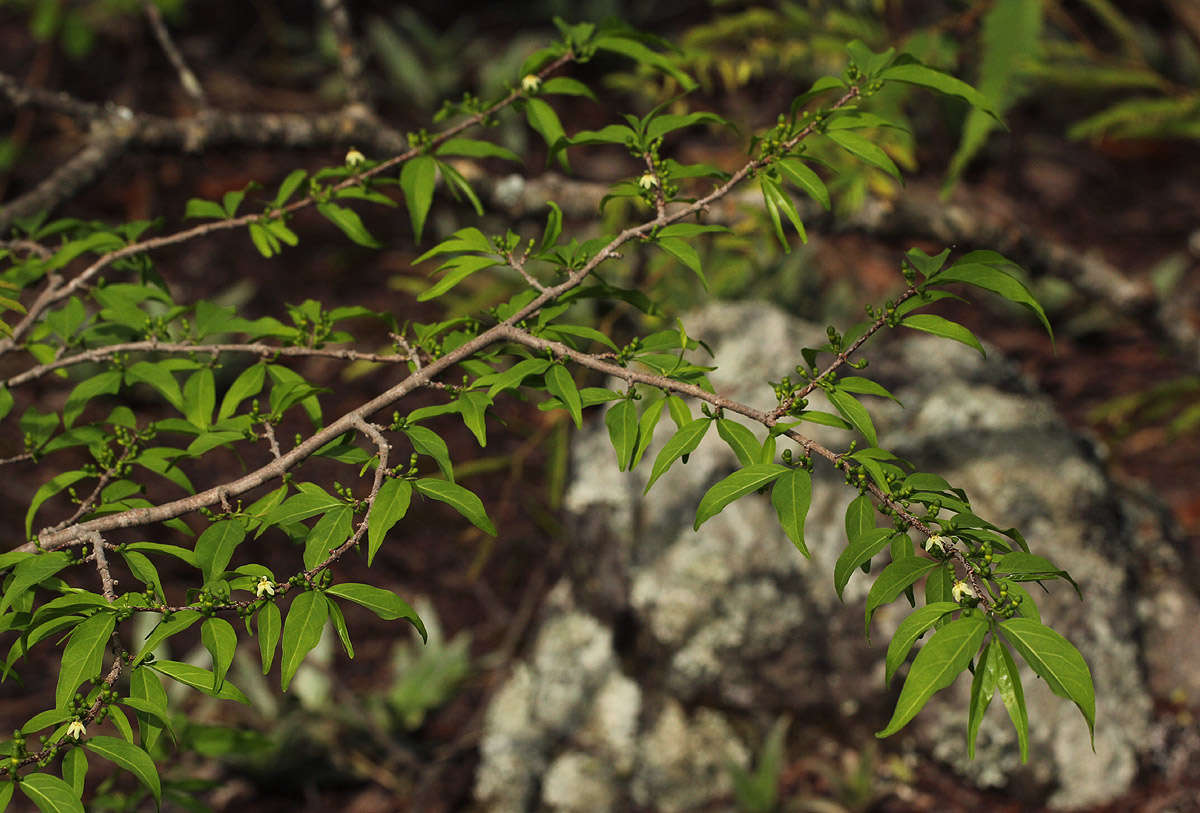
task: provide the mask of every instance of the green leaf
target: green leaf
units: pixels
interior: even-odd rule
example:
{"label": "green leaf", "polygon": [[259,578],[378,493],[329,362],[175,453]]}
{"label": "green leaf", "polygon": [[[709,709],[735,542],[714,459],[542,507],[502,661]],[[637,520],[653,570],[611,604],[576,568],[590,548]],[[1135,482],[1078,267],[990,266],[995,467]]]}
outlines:
{"label": "green leaf", "polygon": [[474,493],[454,483],[434,478],[424,478],[416,481],[415,486],[420,493],[449,505],[482,530],[493,536],[497,536],[497,530],[488,516],[482,502]]}
{"label": "green leaf", "polygon": [[199,537],[195,546],[196,561],[202,572],[206,583],[217,579],[225,570],[235,550],[245,538],[247,531],[244,518],[221,520],[209,526]]}
{"label": "green leaf", "polygon": [[836,595],[841,599],[846,585],[856,569],[870,562],[872,558],[886,547],[895,531],[889,528],[872,528],[852,537],[851,542],[839,557],[835,565],[834,578]]}
{"label": "green leaf", "polygon": [[268,673],[272,664],[280,635],[282,622],[280,610],[273,600],[263,605],[257,615],[257,630],[263,676]]}
{"label": "green leaf", "polygon": [[629,465],[637,445],[639,425],[636,405],[632,399],[625,399],[618,402],[605,413],[605,421],[611,442],[617,457],[618,469],[623,472]]}
{"label": "green leaf", "polygon": [[487,158],[492,157],[520,163],[522,162],[520,156],[508,149],[487,141],[465,138],[451,138],[440,145],[436,150],[435,154],[439,156],[458,156],[474,158]]}
{"label": "green leaf", "polygon": [[729,504],[739,498],[768,485],[790,471],[787,467],[777,464],[760,464],[756,463],[733,473],[712,486],[700,500],[693,527],[696,531],[706,521],[719,513]]}
{"label": "green leaf", "polygon": [[645,140],[649,142],[671,132],[701,123],[710,123],[728,127],[732,126],[729,121],[714,113],[705,111],[698,111],[686,114],[665,114],[656,116],[648,123],[645,133]]}
{"label": "green leaf", "polygon": [[1071,701],[1080,709],[1088,725],[1094,747],[1095,696],[1092,678],[1086,662],[1078,651],[1068,640],[1052,629],[1028,618],[1012,618],[1000,623],[1001,632],[1038,675],[1044,679],[1055,694]]}
{"label": "green leaf", "polygon": [[146,664],[146,666],[176,681],[184,684],[203,693],[220,699],[231,700],[247,705],[251,705],[249,700],[231,681],[225,681],[219,692],[212,692],[213,673],[209,670],[191,664],[161,659]]}
{"label": "green leaf", "polygon": [[356,583],[343,583],[329,587],[326,593],[358,604],[370,610],[382,619],[389,620],[405,619],[413,625],[421,636],[423,641],[427,641],[427,631],[422,621],[410,605],[390,591],[366,584]]}
{"label": "green leaf", "polygon": [[681,429],[692,421],[690,410],[685,401],[681,398],[675,395],[671,395],[666,398],[670,415],[679,430]]}
{"label": "green leaf", "polygon": [[721,418],[717,420],[718,435],[730,446],[742,466],[748,466],[758,462],[761,446],[750,429],[739,423],[730,419]]}
{"label": "green leaf", "polygon": [[468,391],[461,394],[455,402],[455,406],[462,416],[464,423],[476,438],[481,447],[486,447],[486,424],[485,420],[487,407],[491,405],[491,400],[485,393]]}
{"label": "green leaf", "polygon": [[[873,395],[886,398],[900,403],[890,391],[876,382],[861,376],[846,376],[838,379],[837,383],[839,388],[851,393]],[[888,454],[884,459],[893,459],[894,455]]]}
{"label": "green leaf", "polygon": [[985,648],[976,665],[971,689],[967,730],[967,751],[969,760],[975,758],[975,746],[979,727],[997,687],[998,677],[998,662],[1001,657],[998,650],[1003,646],[994,636]]}
{"label": "green leaf", "polygon": [[103,664],[104,653],[115,626],[116,616],[109,612],[99,612],[78,624],[64,650],[57,683],[55,705],[59,708],[66,707],[78,687],[86,680],[93,680],[99,677]]}
{"label": "green leaf", "polygon": [[291,171],[280,185],[276,196],[273,201],[273,206],[279,208],[285,205],[307,176],[307,172],[301,168]]}
{"label": "green leaf", "polygon": [[917,609],[901,622],[889,644],[885,660],[885,685],[890,684],[897,670],[906,659],[913,646],[921,636],[947,614],[958,610],[959,606],[953,602],[946,601],[928,604]]}
{"label": "green leaf", "polygon": [[[232,190],[225,193],[222,198],[222,205],[227,216],[231,218],[235,216],[239,207],[247,191],[252,187],[250,185],[240,190]],[[251,184],[255,186],[258,184]]]}
{"label": "green leaf", "polygon": [[382,485],[368,515],[368,567],[372,564],[375,555],[389,530],[406,514],[411,500],[412,486],[407,480],[396,478],[388,478]]}
{"label": "green leaf", "polygon": [[766,175],[760,177],[760,184],[779,239],[786,249],[788,247],[783,235],[782,227],[777,214],[781,211],[786,215],[800,237],[802,243],[807,243],[807,235],[799,214],[791,197]]}
{"label": "green leaf", "polygon": [[265,379],[265,364],[257,363],[243,370],[233,382],[223,398],[217,415],[218,421],[223,420],[233,415],[240,403],[247,398],[257,395],[262,389]]}
{"label": "green leaf", "polygon": [[90,751],[110,761],[133,774],[144,785],[150,790],[157,803],[161,806],[162,796],[159,776],[153,760],[145,750],[124,740],[104,735],[97,735],[87,739],[84,745]]}
{"label": "green leaf", "polygon": [[185,212],[185,218],[203,218],[226,219],[227,216],[225,211],[220,205],[215,202],[198,198],[192,198],[187,201]]}
{"label": "green leaf", "polygon": [[14,568],[11,580],[0,602],[0,616],[29,589],[54,575],[71,563],[70,557],[64,551],[55,551],[30,557],[19,562]]}
{"label": "green leaf", "polygon": [[160,677],[148,668],[139,666],[134,668],[130,676],[130,697],[125,699],[121,703],[136,710],[141,738],[141,745],[148,750],[152,749],[165,728],[175,740],[175,734],[171,727],[170,714],[167,707],[167,696]]}
{"label": "green leaf", "polygon": [[417,425],[411,425],[404,428],[404,433],[409,439],[417,453],[432,457],[447,480],[454,483],[453,472],[448,450],[445,441],[433,431],[425,427]]}
{"label": "green leaf", "polygon": [[891,562],[881,573],[869,591],[866,603],[865,618],[867,633],[869,638],[871,617],[878,608],[893,601],[903,592],[923,576],[935,568],[941,566],[939,562],[915,556]]}
{"label": "green leaf", "polygon": [[1022,764],[1028,761],[1029,744],[1027,711],[1022,686],[1016,664],[1007,647],[997,642],[1000,652],[997,680],[997,688],[1017,732]]}
{"label": "green leaf", "polygon": [[213,692],[219,692],[224,682],[225,676],[232,662],[237,647],[237,635],[232,625],[222,618],[212,617],[205,619],[201,629],[201,641],[212,657],[213,664],[214,682],[212,688]]}
{"label": "green leaf", "polygon": [[637,436],[638,440],[629,466],[631,470],[639,464],[646,450],[652,441],[654,432],[667,401],[664,397],[650,404],[643,411],[638,423]]}
{"label": "green leaf", "polygon": [[475,273],[499,264],[495,259],[489,256],[463,255],[451,259],[437,269],[439,271],[448,268],[452,269],[430,288],[417,295],[418,301],[426,301],[439,297]]}
{"label": "green leaf", "polygon": [[264,258],[271,258],[282,251],[278,240],[260,222],[253,222],[248,225],[248,232],[254,246]]}
{"label": "green leaf", "polygon": [[211,425],[212,414],[215,404],[215,383],[213,374],[211,369],[206,368],[197,371],[190,376],[183,388],[183,412],[186,419],[195,426],[205,429]]}
{"label": "green leaf", "polygon": [[562,223],[563,217],[561,209],[556,202],[547,200],[546,204],[550,208],[538,251],[543,252],[556,245],[562,230]]}
{"label": "green leaf", "polygon": [[116,394],[120,388],[123,373],[117,370],[109,370],[95,375],[82,381],[72,390],[63,408],[63,426],[69,428],[83,411],[89,401],[99,395]]}
{"label": "green leaf", "polygon": [[138,552],[126,549],[120,554],[133,576],[140,581],[153,589],[156,597],[161,601],[165,601],[165,595],[157,569],[148,557]]}
{"label": "green leaf", "polygon": [[44,773],[30,773],[22,776],[18,785],[22,793],[37,806],[41,813],[84,813],[84,808],[71,786],[58,777]]}
{"label": "green leaf", "polygon": [[811,476],[805,469],[791,469],[777,479],[772,489],[771,502],[776,511],[781,525],[788,537],[805,557],[810,557],[804,538],[804,526],[811,499]]}
{"label": "green leaf", "polygon": [[856,541],[867,532],[875,530],[875,506],[871,504],[871,500],[864,494],[859,494],[846,507],[846,540],[852,542]]}
{"label": "green leaf", "polygon": [[86,755],[82,748],[70,748],[63,757],[61,771],[64,781],[68,782],[74,791],[77,798],[82,798],[88,767]]}
{"label": "green leaf", "polygon": [[1012,581],[1040,581],[1046,579],[1062,578],[1070,583],[1082,599],[1082,593],[1079,586],[1066,571],[1060,569],[1043,557],[1020,551],[1016,551],[999,556],[994,563],[994,571],[999,574],[1009,574]]}
{"label": "green leaf", "polygon": [[638,41],[618,36],[599,36],[591,43],[596,49],[609,51],[623,55],[642,65],[647,65],[668,74],[678,82],[684,91],[694,90],[697,86],[695,81],[663,55],[651,50]]}
{"label": "green leaf", "polygon": [[779,159],[775,164],[782,176],[803,190],[811,197],[821,204],[827,211],[831,209],[831,202],[828,190],[821,178],[806,164],[797,157]]}
{"label": "green leaf", "polygon": [[874,426],[869,414],[859,401],[849,394],[839,390],[832,390],[827,393],[829,399],[841,415],[855,427],[867,440],[870,446],[879,446]]}
{"label": "green leaf", "polygon": [[1021,281],[1009,274],[984,262],[971,261],[972,256],[981,252],[973,252],[954,265],[938,273],[934,279],[940,284],[945,282],[956,281],[971,284],[991,291],[1009,300],[1029,308],[1039,319],[1053,340],[1052,329],[1043,309]]}
{"label": "green leaf", "polygon": [[182,412],[182,393],[174,376],[170,370],[161,363],[154,363],[139,361],[127,368],[125,372],[125,379],[127,384],[140,383],[148,384],[159,392],[174,407]]}
{"label": "green leaf", "polygon": [[545,379],[547,390],[565,404],[577,428],[581,428],[582,416],[582,404],[578,390],[569,371],[562,364],[554,364],[545,372]]}
{"label": "green leaf", "polygon": [[596,97],[590,89],[580,81],[567,77],[553,77],[543,82],[538,92],[543,95],[552,94],[558,94],[580,96],[584,96],[595,101]]}
{"label": "green leaf", "polygon": [[134,660],[135,665],[142,662],[144,658],[155,650],[165,640],[189,627],[202,617],[196,610],[185,609],[174,613],[168,618],[162,619],[147,636],[137,655]]}
{"label": "green leaf", "polygon": [[303,557],[303,561],[305,569],[312,569],[324,562],[331,552],[349,538],[352,533],[352,525],[353,509],[348,505],[343,504],[327,512],[312,528],[306,536]]}
{"label": "green leaf", "polygon": [[308,653],[319,643],[324,626],[328,616],[328,600],[321,592],[305,591],[296,596],[289,609],[282,631],[281,686],[286,691],[296,671]]}
{"label": "green leaf", "polygon": [[550,149],[552,155],[557,154],[557,157],[564,170],[569,168],[567,157],[565,150],[554,150],[560,139],[565,140],[566,136],[559,119],[554,110],[545,102],[536,98],[526,100],[526,116],[530,127],[540,134]]}
{"label": "green leaf", "polygon": [[825,133],[825,136],[836,144],[868,164],[882,170],[899,181],[902,180],[899,170],[889,156],[877,145],[865,137],[855,132],[846,130],[836,130]]}
{"label": "green leaf", "polygon": [[656,457],[644,493],[648,493],[649,489],[658,478],[668,470],[675,460],[690,453],[696,449],[711,425],[713,419],[707,418],[699,418],[685,425],[670,439]]}
{"label": "green leaf", "polygon": [[999,117],[990,100],[970,85],[954,77],[928,67],[917,62],[910,62],[905,64],[896,64],[884,70],[878,78],[887,81],[898,81],[921,86],[964,99],[973,107],[991,115],[999,122]]}
{"label": "green leaf", "polygon": [[975,335],[968,329],[961,325],[934,314],[915,314],[902,319],[900,325],[958,341],[976,349],[982,356],[987,357],[984,349]]}
{"label": "green leaf", "polygon": [[937,631],[918,653],[906,679],[892,717],[887,726],[875,735],[881,738],[890,736],[905,726],[937,691],[952,684],[959,674],[964,671],[977,651],[988,629],[987,621],[978,613],[953,620]]}
{"label": "green leaf", "polygon": [[290,497],[268,514],[264,521],[264,525],[275,525],[286,526],[334,509],[344,504],[340,499],[329,494],[315,484],[305,482],[306,489],[301,493]]}
{"label": "green leaf", "polygon": [[700,257],[696,251],[690,244],[679,238],[660,236],[656,241],[657,246],[678,260],[694,272],[699,278],[705,290],[708,290],[708,283],[702,269]]}
{"label": "green leaf", "polygon": [[[363,224],[360,217],[354,210],[329,202],[319,202],[317,206],[318,211],[355,243],[370,248],[381,248],[382,244],[371,235]],[[407,171],[409,165],[405,167]]]}

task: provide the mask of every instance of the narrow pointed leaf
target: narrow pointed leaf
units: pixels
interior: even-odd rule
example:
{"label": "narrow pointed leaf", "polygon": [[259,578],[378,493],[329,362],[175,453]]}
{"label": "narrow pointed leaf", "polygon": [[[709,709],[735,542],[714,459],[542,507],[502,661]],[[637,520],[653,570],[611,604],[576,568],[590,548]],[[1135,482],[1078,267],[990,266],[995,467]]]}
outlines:
{"label": "narrow pointed leaf", "polygon": [[622,472],[628,467],[638,441],[638,419],[636,406],[632,399],[624,399],[613,406],[605,413],[605,421],[611,442],[617,457],[618,469]]}
{"label": "narrow pointed leaf", "polygon": [[977,651],[988,628],[987,622],[978,613],[951,621],[936,632],[918,653],[906,679],[892,717],[887,726],[875,735],[881,738],[892,735],[905,726],[937,691],[952,684],[959,674],[964,671]]}
{"label": "narrow pointed leaf", "polygon": [[101,672],[105,650],[115,627],[116,619],[114,613],[101,611],[81,622],[75,629],[63,652],[56,691],[55,704],[57,708],[66,707],[76,690],[84,681],[97,679]]}
{"label": "narrow pointed leaf", "polygon": [[706,521],[719,513],[729,504],[739,498],[768,485],[789,471],[786,466],[771,464],[755,464],[744,468],[728,476],[712,486],[700,500],[693,527],[696,531]]}
{"label": "narrow pointed leaf", "polygon": [[1029,750],[1029,736],[1027,710],[1021,682],[1016,663],[1007,647],[998,642],[1000,650],[1000,657],[998,668],[997,688],[1017,732],[1022,764],[1028,762]]}
{"label": "narrow pointed leaf", "polygon": [[801,469],[791,469],[776,480],[772,490],[771,501],[784,531],[799,551],[806,557],[810,556],[804,537],[804,526],[811,499],[811,477],[808,471]]}
{"label": "narrow pointed leaf", "polygon": [[844,149],[865,162],[887,173],[899,181],[901,177],[899,169],[883,149],[865,137],[855,132],[847,130],[837,130],[824,133],[826,137]]}
{"label": "narrow pointed leaf", "polygon": [[22,793],[43,813],[84,813],[84,807],[71,786],[58,777],[44,773],[30,773],[22,776],[18,785]]}
{"label": "narrow pointed leaf", "polygon": [[887,546],[894,532],[892,528],[872,528],[855,537],[839,557],[835,565],[834,578],[835,590],[841,600],[846,585],[856,569],[870,561]]}
{"label": "narrow pointed leaf", "polygon": [[382,485],[368,515],[368,566],[370,566],[388,531],[406,514],[411,500],[412,486],[406,479],[388,478]]}
{"label": "narrow pointed leaf", "polygon": [[264,604],[257,614],[257,630],[262,668],[262,672],[265,676],[269,671],[274,658],[281,631],[282,624],[281,613],[276,603],[272,601]]}
{"label": "narrow pointed leaf", "polygon": [[890,684],[896,672],[906,659],[916,641],[939,620],[947,614],[958,610],[959,606],[953,602],[937,602],[918,608],[903,620],[898,627],[888,647],[885,662],[885,685]]}
{"label": "narrow pointed leaf", "polygon": [[1076,648],[1065,638],[1054,630],[1028,618],[1012,618],[1000,623],[1001,632],[1038,675],[1043,678],[1054,693],[1075,703],[1085,718],[1094,743],[1095,701],[1093,681],[1086,662]]}
{"label": "narrow pointed leaf", "polygon": [[905,318],[900,322],[901,326],[907,327],[958,341],[976,349],[983,357],[987,356],[980,342],[970,330],[961,325],[934,314],[913,314]]}
{"label": "narrow pointed leaf", "polygon": [[423,641],[427,641],[427,632],[425,626],[413,608],[401,598],[390,591],[369,585],[358,583],[343,583],[327,588],[326,593],[355,603],[367,608],[384,620],[394,620],[403,619],[409,621],[421,636]]}
{"label": "narrow pointed leaf", "polygon": [[748,466],[757,463],[761,450],[761,446],[751,430],[742,424],[730,419],[722,418],[717,420],[718,435],[732,448],[741,466]]}
{"label": "narrow pointed leaf", "polygon": [[201,627],[201,641],[212,657],[214,678],[212,688],[213,693],[220,691],[236,650],[237,642],[237,635],[232,625],[223,618],[211,617],[205,620]]}
{"label": "narrow pointed leaf", "polygon": [[865,620],[868,636],[869,636],[871,618],[877,609],[893,601],[903,592],[923,576],[941,564],[941,563],[920,557],[909,557],[891,563],[882,571],[868,593],[865,612]]}
{"label": "narrow pointed leaf", "polygon": [[645,488],[646,493],[656,480],[670,468],[674,461],[683,456],[689,454],[696,449],[711,425],[713,419],[701,418],[686,424],[670,439],[657,456],[653,465],[650,477]]}
{"label": "narrow pointed leaf", "polygon": [[497,531],[493,523],[487,515],[486,510],[481,500],[472,492],[454,483],[434,478],[423,478],[415,482],[415,487],[420,493],[449,505],[478,527],[493,536],[497,536]]}
{"label": "narrow pointed leaf", "polygon": [[405,164],[400,174],[400,183],[409,213],[415,240],[419,244],[427,215],[432,203],[437,171],[436,160],[429,156],[424,155],[416,157]]}
{"label": "narrow pointed leaf", "polygon": [[869,414],[859,401],[848,393],[838,390],[834,390],[828,393],[828,397],[840,414],[856,428],[867,440],[870,446],[878,446],[878,442],[875,429]]}
{"label": "narrow pointed leaf", "polygon": [[110,761],[133,774],[139,781],[149,789],[158,804],[161,805],[162,795],[159,776],[153,760],[145,750],[124,740],[98,734],[87,739],[85,746],[88,750]]}
{"label": "narrow pointed leaf", "polygon": [[582,405],[579,393],[572,376],[568,370],[561,364],[555,364],[546,371],[545,376],[547,390],[565,404],[577,428],[581,428],[582,416]]}
{"label": "narrow pointed leaf", "polygon": [[281,681],[282,690],[286,691],[296,671],[307,655],[319,642],[328,614],[327,600],[323,594],[312,591],[306,591],[295,597],[289,609],[282,631]]}
{"label": "narrow pointed leaf", "polygon": [[203,693],[221,699],[232,700],[250,706],[250,700],[230,681],[225,681],[219,692],[212,692],[213,674],[210,670],[190,664],[171,660],[157,660],[145,665],[156,671]]}
{"label": "narrow pointed leaf", "polygon": [[821,178],[799,158],[784,158],[775,163],[783,177],[802,189],[827,210],[831,209],[831,202],[828,190]]}

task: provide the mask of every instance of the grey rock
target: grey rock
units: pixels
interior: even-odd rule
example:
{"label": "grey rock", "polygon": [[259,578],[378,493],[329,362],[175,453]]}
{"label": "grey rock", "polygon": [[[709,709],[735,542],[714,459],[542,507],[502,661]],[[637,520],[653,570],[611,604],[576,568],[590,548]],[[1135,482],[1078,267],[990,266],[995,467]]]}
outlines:
{"label": "grey rock", "polygon": [[[896,695],[883,687],[883,644],[909,609],[902,601],[875,614],[872,645],[863,634],[863,602],[870,581],[856,573],[839,602],[832,585],[833,565],[845,544],[843,514],[853,494],[826,464],[817,463],[805,536],[812,559],[802,558],[780,529],[767,497],[743,497],[694,533],[690,524],[704,490],[739,465],[713,429],[685,465],[677,464],[642,497],[651,462],[675,427],[665,415],[641,464],[633,473],[618,473],[602,420],[594,420],[573,442],[575,474],[564,500],[575,530],[568,575],[557,588],[532,651],[493,700],[486,722],[476,796],[493,809],[618,809],[632,803],[670,811],[730,803],[728,763],[748,764],[750,754],[736,732],[763,731],[778,714],[882,729]],[[1095,755],[1081,714],[1028,672],[1022,675],[1029,708],[1032,760],[1020,766],[1013,729],[997,700],[984,721],[974,762],[965,757],[966,679],[936,696],[900,737],[980,786],[1016,789],[1030,801],[1071,808],[1113,799],[1130,786],[1139,756],[1152,747],[1151,690],[1196,692],[1200,644],[1169,619],[1197,610],[1196,596],[1178,578],[1180,564],[1153,509],[1110,484],[1091,445],[1069,431],[1046,400],[994,351],[985,361],[972,349],[928,336],[891,337],[866,351],[870,375],[894,392],[905,407],[877,398],[870,405],[882,445],[966,489],[977,513],[1003,527],[1019,526],[1034,550],[1069,570],[1085,592],[1083,603],[1063,581],[1036,595],[1043,617],[1087,655],[1098,695]],[[823,331],[760,303],[716,304],[684,320],[690,335],[702,337],[715,352],[714,388],[724,395],[765,409],[775,402],[769,383],[791,373],[803,346],[824,343]],[[830,448],[845,448],[846,432],[806,423],[803,428]],[[619,623],[628,631],[618,654],[610,630]],[[1160,579],[1136,579],[1149,561]],[[1161,672],[1148,683],[1144,665]]]}

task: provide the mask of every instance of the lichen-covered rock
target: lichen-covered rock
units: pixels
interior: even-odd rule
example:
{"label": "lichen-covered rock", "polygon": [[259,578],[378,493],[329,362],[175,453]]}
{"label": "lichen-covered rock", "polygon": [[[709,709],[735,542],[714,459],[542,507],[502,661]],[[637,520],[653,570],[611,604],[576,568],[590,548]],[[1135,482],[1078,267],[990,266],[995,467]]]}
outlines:
{"label": "lichen-covered rock", "polygon": [[[822,463],[817,464],[805,535],[812,559],[804,559],[784,536],[766,496],[743,497],[694,533],[690,524],[705,489],[737,467],[737,461],[714,429],[684,464],[677,464],[642,498],[650,462],[675,427],[665,416],[640,467],[632,473],[617,473],[605,427],[597,420],[574,441],[575,476],[565,499],[575,527],[568,577],[556,590],[533,650],[494,699],[488,714],[476,795],[492,809],[619,809],[629,805],[682,810],[731,802],[727,763],[746,764],[750,755],[735,731],[753,731],[757,743],[767,722],[783,714],[878,730],[886,723],[895,690],[883,687],[883,642],[909,610],[902,601],[875,614],[873,646],[863,635],[863,600],[870,581],[856,573],[839,602],[832,585],[833,564],[845,544],[843,514],[853,493]],[[893,337],[867,350],[871,373],[905,404],[869,399],[882,445],[967,489],[978,515],[1022,529],[1034,550],[1069,570],[1085,592],[1083,602],[1061,581],[1037,597],[1045,619],[1079,646],[1092,668],[1098,698],[1095,754],[1079,711],[1025,671],[1033,759],[1023,767],[1001,703],[994,703],[979,737],[976,761],[966,761],[964,728],[969,680],[939,694],[901,736],[982,786],[1018,787],[1023,798],[1069,807],[1112,799],[1127,788],[1151,735],[1150,697],[1142,664],[1156,664],[1164,654],[1138,651],[1139,639],[1181,648],[1180,661],[1196,663],[1200,648],[1160,620],[1176,606],[1195,607],[1195,596],[1175,580],[1149,592],[1131,577],[1150,556],[1164,560],[1155,572],[1179,572],[1152,511],[1139,513],[1106,479],[1091,450],[996,353],[985,360],[970,348],[927,336]],[[768,305],[717,304],[684,320],[690,335],[702,337],[715,352],[714,387],[724,396],[762,407],[774,404],[769,382],[792,372],[802,347],[824,343],[823,332]],[[804,429],[831,448],[846,448],[848,433],[806,422]],[[1196,687],[1182,671],[1150,685]],[[620,624],[622,652],[614,652],[611,629]]]}

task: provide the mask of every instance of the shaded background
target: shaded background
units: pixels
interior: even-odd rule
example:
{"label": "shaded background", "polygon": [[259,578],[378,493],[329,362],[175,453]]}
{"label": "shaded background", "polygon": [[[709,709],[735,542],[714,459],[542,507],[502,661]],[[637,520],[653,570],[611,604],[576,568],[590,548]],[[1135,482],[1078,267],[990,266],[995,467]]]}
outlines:
{"label": "shaded background", "polygon": [[[1166,503],[1194,557],[1200,541],[1198,344],[1200,168],[1200,25],[1189,3],[1147,0],[1112,6],[1100,2],[1009,3],[1015,16],[1041,7],[1041,29],[1004,53],[988,30],[989,11],[1001,3],[526,3],[520,19],[498,4],[349,3],[353,25],[367,55],[366,75],[379,118],[401,134],[427,126],[443,101],[469,90],[487,99],[513,80],[525,55],[555,37],[553,14],[580,21],[615,15],[683,46],[680,64],[703,80],[690,108],[717,110],[744,127],[740,135],[696,130],[674,146],[682,155],[728,168],[743,161],[748,132],[766,126],[816,77],[844,66],[843,42],[858,36],[878,50],[892,43],[984,86],[1007,105],[1009,131],[982,137],[969,162],[960,150],[966,112],[954,103],[923,96],[879,100],[905,114],[917,137],[889,133],[888,152],[910,173],[905,192],[879,172],[849,171],[835,184],[836,214],[812,213],[809,243],[786,254],[764,236],[715,243],[706,258],[715,297],[771,299],[808,318],[845,324],[901,287],[897,259],[913,243],[931,251],[946,241],[933,220],[951,165],[961,172],[946,198],[959,218],[950,234],[1004,251],[1030,270],[1035,292],[1052,312],[1057,345],[1022,314],[985,301],[949,312],[1018,361],[1075,427],[1102,442],[1112,477],[1142,484]],[[444,638],[424,651],[395,640],[395,628],[351,616],[359,656],[317,655],[299,697],[263,698],[261,711],[240,718],[249,732],[238,742],[202,725],[240,713],[190,700],[188,741],[205,757],[177,769],[217,783],[204,797],[214,807],[392,809],[397,798],[417,799],[431,809],[456,809],[469,802],[481,705],[525,640],[545,591],[561,571],[565,540],[559,503],[568,469],[563,418],[507,401],[497,411],[507,425],[482,453],[461,426],[450,444],[457,468],[505,531],[493,541],[428,504],[408,523],[404,544],[385,546],[371,575],[408,596],[427,596]],[[154,257],[179,302],[212,296],[258,315],[282,316],[284,303],[359,304],[426,321],[440,312],[413,299],[426,284],[403,208],[362,214],[385,251],[357,249],[320,218],[301,213],[294,226],[305,248],[263,262],[242,233],[219,235]],[[216,110],[322,114],[339,109],[345,98],[332,32],[314,3],[252,2],[160,3],[168,26]],[[0,6],[0,70],[27,85],[170,117],[197,113],[135,2],[8,2]],[[129,150],[54,214],[117,221],[163,216],[168,230],[179,228],[188,197],[216,198],[255,179],[269,189],[297,165],[312,169],[340,162],[349,143],[331,139],[299,149],[226,142],[192,154],[169,148]],[[16,201],[79,149],[85,135],[69,119],[0,101],[0,201]],[[848,810],[895,805],[871,776],[882,768],[850,749],[783,772],[786,794],[830,798]],[[562,96],[553,101],[569,131],[605,125],[614,109],[643,112],[674,92],[669,81],[624,69],[604,87],[604,105]],[[575,157],[572,176],[555,194],[583,229],[602,183],[637,171],[620,150]],[[484,162],[478,183],[497,231],[506,223],[540,229],[538,202],[505,196],[506,164]],[[660,286],[674,314],[705,300],[673,267],[634,255],[620,271],[630,283]],[[545,168],[545,146],[515,117],[506,117],[495,137],[526,157],[525,175],[558,184],[558,167]],[[369,381],[315,360],[300,371],[335,386],[326,414],[360,403]],[[967,796],[933,766],[921,766],[913,781],[936,797],[942,788],[964,807],[1004,804],[1001,797]],[[423,247],[474,217],[439,191]],[[35,487],[28,471],[6,479],[0,499],[16,530]],[[16,726],[44,701],[8,683],[0,687],[2,725]],[[1125,810],[1193,777],[1167,777],[1148,766],[1134,796],[1113,807]],[[481,279],[446,302],[464,312],[501,292]],[[17,404],[59,402],[66,395],[49,384],[19,392]],[[1185,716],[1196,699],[1179,697],[1158,713]],[[611,62],[581,67],[581,79],[597,78]],[[224,760],[224,755],[250,744],[252,759]],[[638,213],[609,206],[607,224]],[[617,333],[639,327],[616,320]]]}

